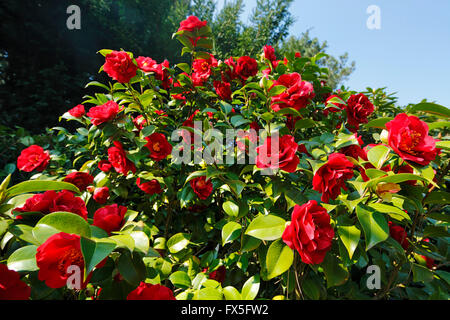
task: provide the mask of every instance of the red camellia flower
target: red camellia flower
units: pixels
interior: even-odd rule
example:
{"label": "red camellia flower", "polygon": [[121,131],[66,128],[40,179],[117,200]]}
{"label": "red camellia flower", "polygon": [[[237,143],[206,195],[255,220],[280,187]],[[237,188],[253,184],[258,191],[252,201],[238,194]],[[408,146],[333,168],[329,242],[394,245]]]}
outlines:
{"label": "red camellia flower", "polygon": [[353,163],[346,158],[344,154],[338,153],[334,153],[329,156],[328,162],[320,167],[315,174],[313,178],[313,189],[323,194],[322,195],[321,200],[327,203],[331,197],[334,201],[341,192],[341,188],[347,189],[345,182],[353,177]]}
{"label": "red camellia flower", "polygon": [[147,127],[147,121],[144,117],[143,115],[140,115],[135,118],[133,118],[133,123],[138,131],[141,131],[146,125]]}
{"label": "red camellia flower", "polygon": [[325,104],[326,107],[329,103],[330,104],[336,107],[330,107],[324,110],[323,112],[325,116],[328,116],[329,112],[330,112],[334,113],[339,112],[345,109],[346,105],[341,103],[333,102],[330,103],[329,101],[334,98],[341,98],[337,95],[331,95],[326,99]]}
{"label": "red camellia flower", "polygon": [[224,65],[225,64],[228,66],[226,71],[223,74],[222,72],[222,77],[225,82],[229,82],[233,80],[238,78],[239,76],[236,71],[236,67],[237,67],[235,59],[232,56],[224,61]]}
{"label": "red camellia flower", "polygon": [[156,65],[156,69],[154,70],[156,79],[162,82],[162,86],[164,89],[168,89],[173,82],[173,80],[170,76],[170,74],[167,69],[170,67],[169,61],[168,60],[164,60],[164,62],[160,64]]}
{"label": "red camellia flower", "polygon": [[205,200],[210,196],[213,190],[213,186],[211,180],[206,181],[206,177],[204,176],[200,176],[190,181],[190,184],[193,190],[197,195],[200,199]]}
{"label": "red camellia flower", "polygon": [[155,179],[151,180],[147,182],[141,183],[141,179],[139,178],[138,177],[136,183],[139,188],[147,194],[153,195],[154,194],[158,194],[162,192],[161,186],[160,186],[159,182]]}
{"label": "red camellia flower", "polygon": [[248,56],[243,56],[238,59],[235,70],[236,74],[240,76],[242,80],[247,80],[248,78],[256,75],[258,71],[258,64],[256,60]]}
{"label": "red camellia flower", "polygon": [[389,228],[390,236],[400,243],[404,250],[407,250],[409,246],[409,241],[407,235],[407,234],[404,228],[389,221],[388,224],[389,224]]}
{"label": "red camellia flower", "polygon": [[7,269],[9,268],[4,264],[0,264],[0,300],[28,300],[30,296],[31,288],[24,282],[20,278],[20,274],[15,271]]}
{"label": "red camellia flower", "polygon": [[[12,210],[16,212],[39,212],[43,214],[48,214],[54,212],[70,212],[80,216],[87,220],[87,214],[88,214],[86,206],[83,200],[79,197],[75,197],[73,193],[67,190],[63,190],[57,193],[56,191],[50,190],[41,194],[37,194],[26,200],[25,204],[21,207]],[[16,219],[21,219],[21,216],[17,216]]]}
{"label": "red camellia flower", "polygon": [[404,161],[411,161],[423,166],[428,165],[431,161],[435,159],[439,151],[436,147],[436,143],[435,139],[428,135],[429,129],[427,124],[415,116],[409,116],[403,113],[396,116],[395,119],[387,123],[386,127],[389,133],[388,136],[388,144]]}
{"label": "red camellia flower", "polygon": [[78,187],[79,191],[85,191],[88,186],[93,183],[94,179],[94,177],[88,173],[84,172],[72,172],[64,178],[64,181],[73,184]]}
{"label": "red camellia flower", "polygon": [[87,114],[87,116],[91,118],[91,123],[96,126],[100,125],[103,123],[108,122],[113,120],[119,112],[120,110],[119,106],[116,102],[112,101],[108,101],[108,102],[102,105],[94,107],[91,108]]}
{"label": "red camellia flower", "polygon": [[273,137],[267,137],[263,145],[256,148],[257,154],[256,162],[256,166],[263,169],[267,168],[274,169],[280,169],[291,173],[296,171],[300,160],[296,153],[298,149],[298,145],[295,141],[294,137],[289,135],[285,135],[279,139],[278,145],[278,149],[272,154],[272,141]]}
{"label": "red camellia flower", "polygon": [[176,300],[174,296],[172,291],[168,288],[164,286],[158,284],[154,285],[147,283],[141,282],[139,286],[134,290],[127,295],[127,300]]}
{"label": "red camellia flower", "polygon": [[123,226],[124,222],[124,217],[127,211],[127,207],[116,205],[118,204],[112,204],[114,205],[109,205],[99,209],[94,213],[93,225],[98,227],[104,230],[109,234],[113,231],[119,231],[122,226]]}
{"label": "red camellia flower", "polygon": [[121,143],[117,141],[114,141],[114,146],[109,148],[108,151],[108,159],[111,164],[115,169],[117,172],[126,175],[130,170],[134,173],[136,172],[136,168],[134,164],[126,157],[126,154]]}
{"label": "red camellia flower", "polygon": [[147,140],[147,144],[144,146],[149,149],[150,153],[150,158],[151,158],[156,161],[160,161],[166,158],[167,158],[167,156],[171,154],[172,150],[172,146],[167,140],[163,133],[154,133],[153,134],[145,138]]}
{"label": "red camellia flower", "polygon": [[227,82],[215,81],[214,80],[213,84],[217,94],[222,100],[231,100],[232,91],[231,90],[231,84]]}
{"label": "red camellia flower", "polygon": [[275,53],[275,51],[273,47],[269,45],[267,45],[263,47],[264,53],[265,58],[272,62],[276,60],[277,60]]}
{"label": "red camellia flower", "polygon": [[105,56],[105,63],[103,66],[103,70],[112,78],[117,81],[121,83],[127,83],[136,75],[138,67],[134,64],[129,54],[123,51],[113,51]]}
{"label": "red camellia flower", "polygon": [[88,214],[85,202],[79,197],[76,197],[71,191],[63,190],[57,193],[52,202],[49,208],[49,212],[70,212],[78,215],[82,217],[86,220]]}
{"label": "red camellia flower", "polygon": [[106,202],[110,195],[108,187],[101,187],[95,189],[93,194],[93,198],[97,203],[102,204],[106,203]]}
{"label": "red camellia flower", "polygon": [[148,57],[143,57],[141,56],[136,59],[136,60],[139,69],[145,72],[155,72],[155,70],[157,63],[156,61]]}
{"label": "red camellia flower", "polygon": [[355,134],[354,136],[358,141],[359,145],[351,145],[340,149],[340,153],[353,158],[357,160],[361,158],[366,161],[368,161],[367,156],[367,151],[361,148],[364,144],[361,138]]}
{"label": "red camellia flower", "polygon": [[277,86],[281,85],[287,88],[284,92],[276,96],[272,97],[272,109],[276,112],[284,108],[293,108],[299,110],[306,107],[310,99],[314,98],[315,95],[313,87],[311,83],[302,80],[300,74],[296,73],[289,74],[285,74],[279,77],[277,81],[274,82],[274,86]]}
{"label": "red camellia flower", "polygon": [[330,218],[326,209],[318,205],[315,200],[312,200],[302,205],[295,205],[292,215],[291,223],[286,228],[282,236],[283,241],[292,249],[298,251],[303,262],[307,264],[318,264],[322,263],[326,254],[330,249],[332,245],[332,240],[334,236],[334,231],[330,223]]}
{"label": "red camellia flower", "polygon": [[22,171],[29,172],[36,170],[39,172],[41,172],[46,169],[50,161],[50,156],[48,151],[44,151],[44,149],[37,145],[32,145],[24,150],[23,149],[17,160],[17,168]]}
{"label": "red camellia flower", "polygon": [[[37,248],[36,259],[36,263],[39,268],[38,279],[45,282],[46,285],[51,288],[61,288],[66,286],[68,278],[73,274],[69,272],[69,266],[76,266],[80,268],[81,277],[84,277],[84,259],[81,251],[80,240],[80,235],[70,234],[61,232],[50,237],[41,245]],[[86,283],[81,286],[85,287]]]}
{"label": "red camellia flower", "polygon": [[225,280],[226,276],[226,270],[225,266],[220,266],[219,268],[209,274],[209,279],[212,279],[217,281],[222,284]]}
{"label": "red camellia flower", "polygon": [[190,16],[185,20],[180,22],[180,26],[178,30],[179,31],[186,31],[193,32],[198,30],[206,26],[208,22],[206,21],[201,21],[198,17],[194,16]]}
{"label": "red camellia flower", "polygon": [[85,116],[85,109],[84,105],[80,104],[76,106],[68,111],[68,113],[72,116],[76,118],[81,118],[84,114]]}
{"label": "red camellia flower", "polygon": [[374,111],[374,105],[370,101],[364,94],[360,93],[360,94],[350,96],[347,102],[346,110],[347,114],[347,121],[350,127],[349,128],[350,131],[355,132],[359,129],[359,125],[364,123],[368,123],[368,118]]}
{"label": "red camellia flower", "polygon": [[194,74],[193,75],[194,78],[198,79],[199,82],[203,83],[208,80],[211,75],[212,71],[211,68],[213,67],[217,67],[217,61],[214,57],[213,55],[209,54],[210,58],[208,59],[195,59],[192,66]]}
{"label": "red camellia flower", "polygon": [[98,164],[98,168],[102,171],[106,173],[110,171],[112,168],[112,166],[110,162],[106,160],[101,160]]}

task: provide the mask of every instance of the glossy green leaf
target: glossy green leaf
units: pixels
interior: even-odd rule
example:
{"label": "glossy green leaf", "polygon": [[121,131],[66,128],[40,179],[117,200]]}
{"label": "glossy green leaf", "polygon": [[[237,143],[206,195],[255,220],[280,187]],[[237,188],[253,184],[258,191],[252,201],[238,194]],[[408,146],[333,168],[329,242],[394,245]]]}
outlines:
{"label": "glossy green leaf", "polygon": [[410,110],[409,108],[409,113],[412,113],[423,112],[439,116],[441,117],[450,118],[450,109],[447,108],[443,106],[433,103],[423,102],[425,103],[421,103],[414,105]]}
{"label": "glossy green leaf", "polygon": [[328,288],[336,286],[340,286],[346,282],[349,276],[349,272],[344,266],[342,262],[335,256],[329,253],[325,257],[325,258],[321,265],[323,269],[326,279]]}
{"label": "glossy green leaf", "polygon": [[251,222],[246,231],[245,234],[249,235],[261,240],[266,240],[268,241],[280,239],[285,229],[286,221],[279,217],[272,215],[263,215],[265,216],[260,216],[256,218]]}
{"label": "glossy green leaf", "polygon": [[89,224],[80,216],[73,213],[67,212],[56,212],[47,215],[40,219],[32,231],[34,237],[39,243],[43,243],[51,236],[57,233],[64,232],[70,234],[75,234],[89,238],[91,237],[91,230]]}
{"label": "glossy green leaf", "polygon": [[241,228],[242,228],[240,224],[232,221],[233,222],[228,222],[222,229],[222,245],[224,245],[235,240],[240,237],[241,232]]}
{"label": "glossy green leaf", "polygon": [[267,277],[269,280],[278,276],[282,274],[288,270],[291,266],[293,262],[294,258],[294,252],[280,239],[273,242],[270,246],[267,253],[266,258]]}
{"label": "glossy green leaf", "polygon": [[110,241],[102,240],[94,240],[88,239],[82,236],[80,242],[81,246],[81,250],[84,258],[85,264],[85,275],[87,275],[103,260],[116,248],[116,244]]}
{"label": "glossy green leaf", "polygon": [[229,215],[233,217],[237,217],[239,214],[239,207],[235,202],[229,201],[225,201],[222,206],[225,212]]}
{"label": "glossy green leaf", "polygon": [[370,121],[366,124],[364,126],[368,128],[386,129],[385,124],[390,121],[394,119],[395,118],[390,117],[386,117],[384,118],[380,118],[374,119]]}
{"label": "glossy green leaf", "polygon": [[412,270],[413,274],[413,281],[416,282],[428,282],[432,281],[434,276],[432,271],[425,267],[415,263],[411,263]]}
{"label": "glossy green leaf", "polygon": [[390,153],[390,149],[388,147],[381,145],[379,145],[372,148],[368,151],[367,156],[369,161],[375,168],[380,169],[381,169],[388,158]]}
{"label": "glossy green leaf", "polygon": [[340,238],[347,250],[350,259],[351,259],[358,245],[360,240],[361,232],[356,226],[338,226],[337,229],[338,229],[338,233]]}
{"label": "glossy green leaf", "polygon": [[118,270],[121,275],[126,281],[132,285],[137,287],[141,281],[145,280],[146,274],[146,267],[141,257],[137,254],[132,254],[126,250],[125,252],[121,254],[117,262],[117,266]]}
{"label": "glossy green leaf", "polygon": [[241,295],[237,289],[231,286],[226,286],[228,287],[223,288],[223,295],[224,295],[226,300],[242,300],[242,296]]}
{"label": "glossy green leaf", "polygon": [[169,279],[175,287],[181,288],[185,289],[190,287],[191,285],[191,280],[186,272],[182,271],[176,271],[169,276]]}
{"label": "glossy green leaf", "polygon": [[244,283],[241,294],[242,298],[242,300],[254,300],[256,297],[259,291],[260,285],[260,277],[258,273],[250,278]]}
{"label": "glossy green leaf", "polygon": [[404,221],[411,222],[411,219],[408,214],[404,211],[394,206],[389,205],[381,203],[371,203],[373,204],[369,204],[369,206],[379,212],[388,214],[391,217],[396,220],[401,221],[406,220]]}
{"label": "glossy green leaf", "polygon": [[189,243],[190,239],[190,235],[182,233],[178,233],[170,238],[167,242],[167,247],[171,253],[176,253],[186,248]]}
{"label": "glossy green leaf", "polygon": [[8,259],[7,262],[8,269],[13,270],[18,272],[29,271],[35,271],[39,269],[36,264],[36,257],[35,259],[36,254],[37,246],[33,245],[22,247],[13,252]]}
{"label": "glossy green leaf", "polygon": [[80,190],[74,185],[70,183],[58,181],[33,180],[32,180],[28,181],[22,182],[13,186],[6,191],[7,196],[10,198],[20,194],[38,192],[52,190],[67,190],[72,191],[80,195]]}
{"label": "glossy green leaf", "polygon": [[388,224],[383,214],[379,213],[369,207],[359,204],[356,209],[356,213],[359,221],[364,231],[366,243],[366,250],[370,249],[377,244],[381,242],[386,240],[389,236],[389,229]]}

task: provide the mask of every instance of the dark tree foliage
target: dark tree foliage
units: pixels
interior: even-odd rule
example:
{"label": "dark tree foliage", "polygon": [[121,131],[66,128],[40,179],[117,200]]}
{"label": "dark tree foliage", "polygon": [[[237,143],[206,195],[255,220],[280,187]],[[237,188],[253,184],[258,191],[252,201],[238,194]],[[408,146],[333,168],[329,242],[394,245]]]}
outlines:
{"label": "dark tree foliage", "polygon": [[[82,97],[92,92],[83,85],[92,80],[107,81],[106,74],[96,72],[104,59],[95,52],[103,48],[132,51],[136,56],[149,56],[161,63],[166,58],[173,64],[183,61],[179,54],[180,47],[177,41],[171,39],[172,33],[187,16],[193,14],[204,20],[208,20],[214,31],[214,54],[221,59],[244,54],[256,56],[266,44],[274,45],[281,60],[286,50],[296,49],[304,54],[313,54],[326,48],[326,43],[321,43],[316,39],[310,39],[307,33],[297,38],[286,39],[294,19],[289,9],[293,0],[258,0],[247,24],[240,21],[245,5],[244,0],[228,0],[222,9],[217,11],[217,1],[211,0],[66,0],[5,0],[0,3],[1,39],[0,52],[0,124],[10,127],[22,126],[35,133],[42,132],[43,128],[58,125],[56,116],[82,102]],[[346,55],[337,58],[331,57],[326,60],[327,66],[331,68],[330,83],[335,86],[353,71],[353,65],[348,66]],[[75,4],[81,8],[81,30],[69,30],[65,25],[70,15],[66,12],[68,7]]]}

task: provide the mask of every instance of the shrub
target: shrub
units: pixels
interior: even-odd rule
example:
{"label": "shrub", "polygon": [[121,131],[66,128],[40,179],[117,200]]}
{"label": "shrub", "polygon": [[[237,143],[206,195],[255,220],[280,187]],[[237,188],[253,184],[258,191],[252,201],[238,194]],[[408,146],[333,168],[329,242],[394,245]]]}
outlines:
{"label": "shrub", "polygon": [[10,175],[0,187],[1,212],[0,231],[3,269],[28,286],[11,297],[0,290],[0,297],[43,299],[303,299],[448,299],[448,192],[444,191],[448,176],[448,138],[439,130],[448,126],[449,110],[439,105],[423,102],[404,109],[394,106],[392,98],[379,89],[361,93],[343,89],[333,93],[325,81],[328,71],[316,64],[325,54],[306,59],[295,52],[278,61],[271,47],[264,48],[257,60],[247,56],[219,60],[207,51],[212,49],[211,30],[205,22],[191,16],[174,35],[183,45],[182,55],[190,55],[192,64],[181,63],[172,68],[167,61],[159,63],[148,57],[135,57],[127,51],[99,50],[105,58],[103,69],[114,81],[107,84],[90,82],[102,92],[86,97],[82,104],[62,115],[61,119],[80,123],[74,134],[63,128],[54,128],[59,147],[57,152],[32,145],[22,151],[17,168],[34,172],[30,180],[9,187]]}

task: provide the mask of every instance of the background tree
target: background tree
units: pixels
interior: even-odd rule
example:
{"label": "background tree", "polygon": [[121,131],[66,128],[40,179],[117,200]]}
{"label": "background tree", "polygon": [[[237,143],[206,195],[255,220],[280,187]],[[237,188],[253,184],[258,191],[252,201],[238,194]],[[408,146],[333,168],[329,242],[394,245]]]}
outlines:
{"label": "background tree", "polygon": [[[55,114],[61,114],[82,101],[83,96],[92,92],[83,85],[92,80],[105,80],[105,73],[96,73],[103,57],[95,54],[100,48],[123,49],[133,52],[137,56],[149,56],[161,63],[166,58],[173,64],[183,61],[179,54],[181,45],[170,37],[185,17],[192,14],[208,21],[214,31],[215,53],[218,58],[223,59],[244,54],[254,56],[258,54],[264,45],[269,44],[276,48],[280,60],[285,52],[292,49],[308,56],[327,48],[326,42],[321,43],[317,38],[311,39],[308,33],[286,39],[295,18],[289,10],[292,0],[258,0],[246,24],[241,19],[245,7],[244,0],[228,0],[219,11],[215,0],[100,0],[48,0],[44,1],[28,0],[17,1],[5,0],[0,3],[0,18],[2,22],[0,52],[0,110],[2,114],[0,123],[9,127],[22,126],[35,133],[42,132],[43,128],[58,125]],[[330,84],[335,87],[353,71],[355,64],[348,64],[348,58],[346,54],[336,58],[330,57],[323,62],[331,69]],[[74,4],[81,8],[81,30],[70,30],[66,27],[67,7]]]}

